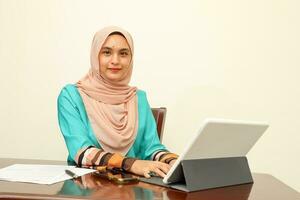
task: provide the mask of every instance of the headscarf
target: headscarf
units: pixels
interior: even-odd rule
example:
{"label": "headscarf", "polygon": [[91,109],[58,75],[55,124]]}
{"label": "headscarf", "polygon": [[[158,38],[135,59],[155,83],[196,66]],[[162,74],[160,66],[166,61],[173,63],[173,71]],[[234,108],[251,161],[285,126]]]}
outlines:
{"label": "headscarf", "polygon": [[[134,50],[132,37],[129,33],[121,28],[113,26],[111,26],[100,30],[95,34],[92,42],[90,59],[91,63],[91,67],[87,75],[77,82],[77,87],[83,100],[90,123],[98,141],[104,151],[126,155],[133,144],[137,133],[138,123],[137,98],[136,94],[137,88],[128,85],[131,78],[133,62],[133,54]],[[131,51],[131,59],[127,73],[120,81],[110,81],[100,74],[99,61],[98,56],[102,46],[110,34],[115,32],[121,33],[126,39]]]}

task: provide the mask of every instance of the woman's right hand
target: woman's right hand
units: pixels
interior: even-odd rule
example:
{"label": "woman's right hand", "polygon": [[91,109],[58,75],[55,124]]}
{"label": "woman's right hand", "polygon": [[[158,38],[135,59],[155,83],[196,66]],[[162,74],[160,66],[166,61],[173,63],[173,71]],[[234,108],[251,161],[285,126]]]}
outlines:
{"label": "woman's right hand", "polygon": [[170,170],[171,166],[165,163],[157,161],[141,160],[136,160],[131,167],[129,171],[129,172],[133,173],[137,175],[143,176],[147,178],[149,178],[151,177],[149,173],[153,172],[162,177],[166,177],[165,176],[169,170]]}

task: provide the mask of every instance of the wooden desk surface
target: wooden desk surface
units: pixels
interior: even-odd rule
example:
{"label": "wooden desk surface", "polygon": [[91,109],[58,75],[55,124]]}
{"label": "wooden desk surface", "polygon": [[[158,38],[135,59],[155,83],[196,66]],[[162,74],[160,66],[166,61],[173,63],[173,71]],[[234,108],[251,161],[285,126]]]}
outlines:
{"label": "wooden desk surface", "polygon": [[[96,178],[90,174],[84,176],[78,181],[69,180],[51,185],[43,185],[35,184],[0,181],[0,199],[47,199],[51,200],[66,199],[115,199],[130,200],[135,199],[176,200],[180,199],[193,200],[261,200],[300,200],[300,194],[271,175],[254,173],[253,176],[254,180],[254,184],[247,184],[220,188],[188,193],[140,182],[136,184],[126,185],[117,185],[106,180]],[[26,160],[28,159],[10,159],[0,158],[0,169],[15,163],[24,164],[66,164],[66,162],[60,161]]]}

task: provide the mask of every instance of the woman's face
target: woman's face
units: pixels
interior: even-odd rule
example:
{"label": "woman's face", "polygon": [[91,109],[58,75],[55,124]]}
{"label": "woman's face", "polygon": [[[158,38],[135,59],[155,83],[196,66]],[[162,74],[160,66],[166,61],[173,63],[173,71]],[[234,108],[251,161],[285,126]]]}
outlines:
{"label": "woman's face", "polygon": [[99,53],[98,60],[99,58],[99,63],[100,73],[104,78],[110,81],[115,82],[122,80],[126,75],[129,69],[131,60],[132,58],[131,51],[126,39],[122,36],[117,34],[113,34],[108,37],[102,46]]}

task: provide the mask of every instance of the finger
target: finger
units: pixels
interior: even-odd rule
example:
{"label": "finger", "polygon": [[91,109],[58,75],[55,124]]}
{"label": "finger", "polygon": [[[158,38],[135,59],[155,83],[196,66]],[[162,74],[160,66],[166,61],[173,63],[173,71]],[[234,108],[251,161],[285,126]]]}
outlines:
{"label": "finger", "polygon": [[174,159],[170,161],[169,164],[171,167],[174,165],[177,160],[178,159]]}
{"label": "finger", "polygon": [[153,165],[167,168],[171,168],[170,165],[159,161],[154,161],[155,164]]}
{"label": "finger", "polygon": [[170,169],[172,167],[168,164],[166,163],[162,163],[160,164],[168,169]]}
{"label": "finger", "polygon": [[158,175],[159,175],[159,176],[164,178],[166,175],[161,169],[157,168],[156,167],[153,171]]}
{"label": "finger", "polygon": [[147,171],[144,171],[144,177],[146,178],[150,178],[151,176],[149,174],[149,170],[145,170]]}
{"label": "finger", "polygon": [[171,167],[167,164],[163,163],[161,163],[158,168],[166,174],[167,174]]}

